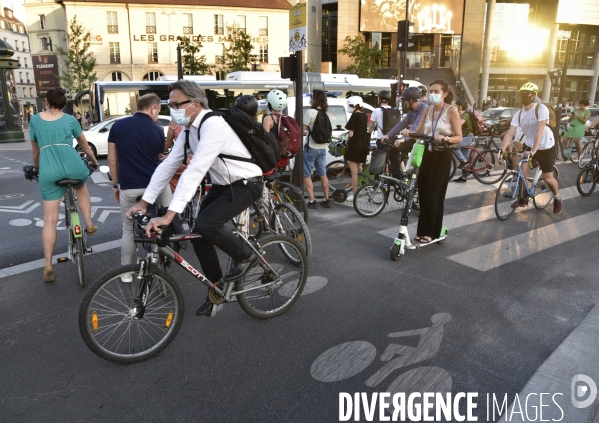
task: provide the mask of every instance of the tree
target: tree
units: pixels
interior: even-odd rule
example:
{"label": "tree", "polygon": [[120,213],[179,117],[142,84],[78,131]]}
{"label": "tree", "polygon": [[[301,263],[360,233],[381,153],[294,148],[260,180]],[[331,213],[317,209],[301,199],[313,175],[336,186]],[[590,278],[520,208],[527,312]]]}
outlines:
{"label": "tree", "polygon": [[63,57],[64,62],[63,71],[59,78],[63,86],[73,95],[81,91],[89,89],[91,83],[98,79],[95,71],[96,59],[94,55],[90,50],[92,38],[90,31],[85,29],[77,20],[75,15],[69,23],[69,29],[67,38],[68,44],[68,52],[60,47],[57,48],[58,53]]}
{"label": "tree", "polygon": [[228,73],[238,71],[250,71],[250,64],[257,62],[259,56],[252,54],[253,46],[251,40],[251,35],[247,34],[244,29],[241,29],[237,23],[230,26],[227,24],[227,35],[224,40],[226,45],[224,49],[223,62],[223,72]]}
{"label": "tree", "polygon": [[[206,62],[206,56],[201,54],[198,58],[198,55],[203,47],[201,40],[201,36],[194,37],[185,37],[178,36],[177,39],[180,45],[182,53],[182,65],[184,74],[197,75],[212,75],[212,70],[216,67],[213,65],[208,65]],[[194,42],[193,38],[198,39]]]}
{"label": "tree", "polygon": [[375,78],[381,76],[378,71],[381,67],[381,62],[383,58],[383,51],[376,47],[370,47],[362,36],[357,35],[353,38],[347,36],[345,39],[344,47],[338,50],[339,53],[349,56],[352,60],[353,63],[341,72],[356,74],[362,78]]}

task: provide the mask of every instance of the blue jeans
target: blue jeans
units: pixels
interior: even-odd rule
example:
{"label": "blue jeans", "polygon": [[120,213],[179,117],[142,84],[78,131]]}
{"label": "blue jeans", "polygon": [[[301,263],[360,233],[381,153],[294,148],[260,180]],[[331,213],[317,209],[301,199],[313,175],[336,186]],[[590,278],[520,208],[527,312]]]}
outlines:
{"label": "blue jeans", "polygon": [[468,150],[464,147],[469,147],[474,141],[474,137],[473,133],[463,137],[461,142],[459,144],[459,150],[454,151],[454,155],[462,162],[466,161],[467,160],[466,156],[468,155]]}
{"label": "blue jeans", "polygon": [[304,153],[304,177],[309,178],[312,174],[312,169],[315,168],[317,176],[326,176],[326,157],[327,149],[316,149],[306,146]]}

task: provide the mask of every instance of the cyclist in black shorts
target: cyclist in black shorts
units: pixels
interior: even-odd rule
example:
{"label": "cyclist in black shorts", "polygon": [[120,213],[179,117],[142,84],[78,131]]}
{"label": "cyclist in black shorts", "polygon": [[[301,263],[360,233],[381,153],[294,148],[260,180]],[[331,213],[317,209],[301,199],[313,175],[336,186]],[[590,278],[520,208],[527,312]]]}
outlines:
{"label": "cyclist in black shorts", "polygon": [[[520,96],[523,108],[513,116],[510,128],[503,139],[502,150],[505,154],[518,126],[521,128],[526,137],[525,145],[523,151],[528,152],[538,163],[543,173],[542,177],[554,195],[554,204],[553,213],[558,214],[562,212],[562,201],[559,194],[558,183],[553,174],[553,168],[555,161],[555,153],[556,143],[553,133],[547,124],[549,120],[549,109],[543,104],[538,105],[538,115],[536,110],[537,104],[534,100],[538,92],[538,85],[528,82],[520,88]],[[513,207],[526,207],[528,202],[522,199],[514,203]],[[522,168],[525,177],[528,177],[529,164],[523,163]],[[519,156],[514,155],[513,160],[514,170],[518,167]]]}

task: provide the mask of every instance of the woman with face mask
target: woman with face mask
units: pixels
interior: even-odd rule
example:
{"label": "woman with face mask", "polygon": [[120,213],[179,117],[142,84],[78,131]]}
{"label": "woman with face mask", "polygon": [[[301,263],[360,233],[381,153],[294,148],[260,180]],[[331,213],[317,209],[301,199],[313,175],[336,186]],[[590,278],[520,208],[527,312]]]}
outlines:
{"label": "woman with face mask", "polygon": [[[578,103],[578,107],[572,113],[569,126],[565,132],[562,139],[563,147],[567,146],[569,139],[573,139],[579,157],[581,152],[580,138],[584,137],[585,129],[585,125],[590,113],[588,109],[589,102],[585,99],[581,99]],[[563,161],[568,161],[564,156]]]}
{"label": "woman with face mask", "polygon": [[353,195],[357,191],[358,185],[358,172],[362,172],[362,165],[366,160],[370,143],[367,130],[367,117],[363,110],[363,101],[361,97],[357,96],[352,96],[347,101],[347,108],[352,114],[345,127],[349,131],[347,145],[345,154],[345,158],[350,168],[352,176],[352,195],[347,198],[347,201],[353,201]]}
{"label": "woman with face mask", "polygon": [[[429,243],[440,236],[442,226],[444,206],[444,200],[448,184],[451,164],[452,151],[432,151],[427,147],[424,154],[418,177],[418,187],[420,203],[420,212],[417,231],[415,240],[423,244]],[[415,132],[433,136],[436,142],[458,143],[462,142],[462,125],[458,109],[452,105],[453,93],[449,88],[447,81],[443,80],[437,80],[431,83],[428,98],[430,104],[425,111]]]}

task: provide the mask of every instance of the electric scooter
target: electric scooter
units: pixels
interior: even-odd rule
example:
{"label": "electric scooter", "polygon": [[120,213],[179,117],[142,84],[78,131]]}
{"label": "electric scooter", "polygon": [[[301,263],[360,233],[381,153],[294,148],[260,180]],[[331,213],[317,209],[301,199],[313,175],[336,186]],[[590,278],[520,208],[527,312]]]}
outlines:
{"label": "electric scooter", "polygon": [[443,244],[448,235],[448,231],[447,227],[443,226],[439,237],[427,243],[417,245],[412,243],[408,230],[409,216],[413,205],[419,169],[421,165],[425,148],[436,142],[433,137],[427,135],[415,133],[410,133],[410,138],[419,140],[414,144],[411,155],[410,167],[406,170],[406,174],[409,180],[407,193],[405,203],[403,210],[398,234],[394,241],[390,251],[390,256],[393,261],[398,261],[400,257],[404,255],[406,249],[417,249],[434,244]]}

